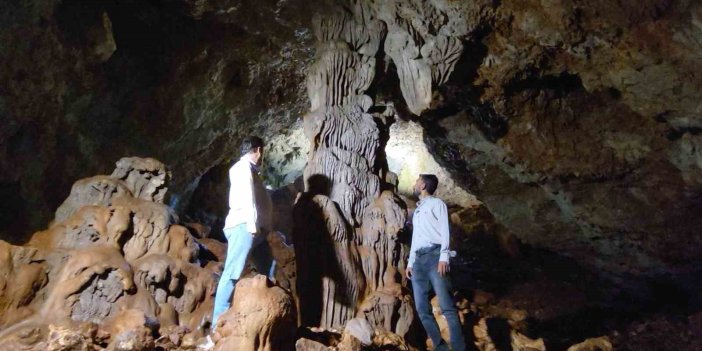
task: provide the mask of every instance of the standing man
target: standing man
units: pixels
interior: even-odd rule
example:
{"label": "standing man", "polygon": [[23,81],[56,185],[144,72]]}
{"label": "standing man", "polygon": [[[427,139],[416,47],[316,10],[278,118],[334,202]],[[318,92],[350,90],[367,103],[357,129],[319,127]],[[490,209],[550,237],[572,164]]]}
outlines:
{"label": "standing man", "polygon": [[229,199],[229,212],[225,220],[224,233],[228,243],[227,252],[224,268],[216,291],[212,321],[213,330],[220,315],[230,308],[233,292],[243,270],[249,253],[258,272],[273,279],[275,264],[266,237],[271,227],[272,203],[259,175],[259,171],[263,158],[263,140],[255,136],[251,136],[244,139],[241,146],[241,159],[235,163],[229,171],[230,186]]}
{"label": "standing man", "polygon": [[414,192],[420,199],[414,212],[412,220],[413,230],[409,259],[406,271],[406,277],[412,281],[415,305],[424,329],[432,341],[435,350],[450,350],[441,336],[440,330],[432,312],[429,296],[431,289],[437,295],[442,312],[448,323],[450,334],[450,345],[452,351],[464,351],[466,347],[457,312],[450,290],[450,281],[448,276],[450,251],[449,246],[450,238],[447,206],[442,200],[433,196],[438,186],[438,178],[431,174],[421,174],[415,183]]}

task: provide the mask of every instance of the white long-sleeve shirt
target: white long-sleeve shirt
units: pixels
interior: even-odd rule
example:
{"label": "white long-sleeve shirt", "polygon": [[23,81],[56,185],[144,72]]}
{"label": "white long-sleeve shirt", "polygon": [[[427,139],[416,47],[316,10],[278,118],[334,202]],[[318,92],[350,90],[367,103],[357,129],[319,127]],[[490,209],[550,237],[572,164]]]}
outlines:
{"label": "white long-sleeve shirt", "polygon": [[259,228],[271,229],[272,202],[263,184],[256,166],[248,157],[244,156],[231,167],[229,171],[230,188],[229,195],[229,212],[225,220],[224,229],[231,228],[245,222],[248,233],[257,233]]}
{"label": "white long-sleeve shirt", "polygon": [[437,244],[441,245],[440,252],[440,261],[448,263],[450,254],[449,245],[450,241],[448,211],[445,203],[440,199],[432,196],[428,196],[418,202],[412,218],[413,232],[409,258],[408,263],[408,267],[412,267],[416,257],[416,251],[422,248],[431,246]]}

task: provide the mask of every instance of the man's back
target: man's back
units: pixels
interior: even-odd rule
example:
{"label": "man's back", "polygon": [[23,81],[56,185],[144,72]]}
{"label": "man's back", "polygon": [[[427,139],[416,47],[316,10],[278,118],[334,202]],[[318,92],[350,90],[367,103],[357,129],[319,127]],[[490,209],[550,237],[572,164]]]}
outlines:
{"label": "man's back", "polygon": [[229,205],[230,209],[225,221],[224,229],[231,228],[239,224],[246,223],[248,231],[252,233],[258,232],[258,228],[271,229],[271,221],[272,203],[255,166],[249,160],[242,158],[233,165],[229,171],[230,186],[229,199]]}

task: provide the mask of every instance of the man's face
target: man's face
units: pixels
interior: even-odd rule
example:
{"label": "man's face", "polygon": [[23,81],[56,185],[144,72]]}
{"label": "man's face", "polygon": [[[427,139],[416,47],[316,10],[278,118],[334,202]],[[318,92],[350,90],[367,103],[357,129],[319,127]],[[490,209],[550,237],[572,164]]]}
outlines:
{"label": "man's face", "polygon": [[256,164],[257,166],[261,166],[263,161],[263,156],[264,150],[263,152],[263,147],[259,147],[255,149],[253,153],[253,160]]}
{"label": "man's face", "polygon": [[413,190],[413,192],[415,196],[419,196],[421,193],[423,189],[424,191],[425,186],[424,182],[421,177],[418,177],[415,183]]}

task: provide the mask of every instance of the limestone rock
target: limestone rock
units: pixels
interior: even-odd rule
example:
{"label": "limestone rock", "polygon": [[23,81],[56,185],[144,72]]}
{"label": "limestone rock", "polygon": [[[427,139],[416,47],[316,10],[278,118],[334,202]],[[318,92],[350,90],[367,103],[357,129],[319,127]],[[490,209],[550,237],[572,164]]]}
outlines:
{"label": "limestone rock", "polygon": [[[525,351],[534,351],[536,350],[545,351],[546,349],[543,339],[533,340],[511,328],[505,323],[500,323],[499,320],[481,318],[477,324],[473,327],[473,331],[475,338],[475,345],[479,351],[494,351],[508,345],[514,350]],[[496,336],[501,339],[493,339],[493,336]]]}
{"label": "limestone rock", "polygon": [[91,351],[95,349],[94,345],[99,342],[96,337],[97,335],[97,329],[95,325],[88,324],[77,328],[75,327],[70,328],[63,326],[50,325],[45,346],[47,351]]}
{"label": "limestone rock", "polygon": [[[294,236],[298,266],[298,290],[303,324],[338,329],[356,315],[366,318],[376,327],[405,334],[413,317],[405,303],[399,272],[403,258],[399,235],[404,227],[406,212],[401,200],[388,190],[396,186],[394,182],[386,183],[389,173],[383,148],[385,144],[394,109],[374,102],[377,91],[369,91],[377,76],[381,49],[392,60],[398,72],[400,89],[410,110],[418,115],[429,106],[432,98],[432,77],[439,83],[445,83],[462,51],[462,42],[453,37],[452,22],[447,23],[441,19],[451,7],[432,3],[355,1],[338,4],[314,16],[312,25],[317,41],[315,62],[311,65],[307,81],[307,90],[310,100],[310,112],[304,116],[303,129],[311,144],[308,162],[304,172],[305,191],[296,203]],[[333,252],[333,255],[313,255],[309,252]],[[401,320],[394,320],[397,313],[402,315]],[[309,250],[312,244],[320,250]]]}
{"label": "limestone rock", "polygon": [[78,321],[89,321],[97,323],[110,316],[115,315],[118,311],[118,300],[123,299],[134,290],[133,273],[132,269],[119,252],[112,247],[96,247],[74,251],[59,273],[57,280],[53,282],[50,291],[39,313],[39,317],[46,320],[66,321],[70,319]]}
{"label": "limestone rock", "polygon": [[[300,307],[301,318],[303,325],[318,325],[330,328],[339,328],[355,314],[360,294],[364,291],[365,282],[360,264],[360,256],[352,241],[351,231],[331,199],[323,195],[316,195],[310,198],[305,194],[298,201],[295,207],[296,224],[294,239],[295,254],[297,262],[297,291]],[[308,282],[320,282],[312,285]]]}
{"label": "limestone rock", "polygon": [[[188,340],[200,336],[212,310],[211,298],[216,284],[214,272],[221,268],[216,255],[201,255],[201,246],[187,228],[176,224],[172,209],[162,203],[131,197],[131,191],[103,202],[91,202],[89,197],[79,197],[85,184],[95,184],[94,180],[103,178],[89,178],[79,182],[71,196],[73,205],[87,202],[63,221],[53,224],[49,229],[35,233],[26,247],[16,247],[0,241],[0,259],[4,262],[0,290],[0,307],[5,317],[0,323],[7,327],[0,331],[0,341],[21,350],[45,349],[68,350],[153,350],[161,328],[167,336],[159,345],[192,346]],[[146,195],[149,186],[142,184],[141,193]],[[138,176],[127,177],[139,185]],[[211,243],[209,247],[216,248],[220,246]],[[121,184],[119,180],[107,184]]]}
{"label": "limestone rock", "polygon": [[268,235],[267,240],[271,248],[272,254],[276,262],[276,267],[275,276],[276,284],[289,291],[295,296],[296,294],[296,277],[297,271],[296,267],[295,252],[291,244],[286,243],[286,238],[279,232],[272,232]]}
{"label": "limestone rock", "polygon": [[116,168],[110,177],[124,181],[134,197],[150,201],[161,203],[163,202],[171,175],[164,164],[155,159],[151,158],[128,157],[120,159],[116,164]]}
{"label": "limestone rock", "polygon": [[107,176],[96,176],[88,178],[82,179],[74,183],[69,196],[56,211],[54,219],[54,223],[62,222],[83,206],[96,205],[109,206],[114,198],[122,196],[131,196],[132,194],[126,184],[120,180]]}
{"label": "limestone rock", "polygon": [[35,233],[30,240],[29,244],[36,247],[47,249],[76,249],[102,245],[115,247],[120,250],[122,241],[133,234],[128,231],[131,227],[131,210],[122,206],[118,207],[96,206],[84,206],[77,210],[68,218],[61,222],[56,222],[46,230]]}
{"label": "limestone rock", "polygon": [[149,318],[142,311],[135,309],[128,309],[122,311],[107,322],[108,324],[107,328],[111,335],[111,341],[106,350],[115,351],[130,351],[149,350],[153,349],[155,345],[155,341],[152,335],[157,325],[157,321]]}
{"label": "limestone rock", "polygon": [[337,347],[340,351],[362,351],[364,347],[361,341],[352,335],[347,333],[341,335],[341,340]]}
{"label": "limestone rock", "polygon": [[370,322],[374,329],[395,333],[401,337],[408,337],[408,334],[414,322],[415,314],[412,298],[407,291],[396,286],[396,291],[390,291],[386,289],[380,291],[376,291],[365,298],[364,302],[359,308],[357,316],[365,319]]}
{"label": "limestone rock", "polygon": [[171,225],[176,221],[172,210],[166,205],[136,198],[119,198],[114,201],[113,206],[120,208],[127,208],[132,214],[131,219],[131,223],[133,230],[132,236],[127,239],[123,246],[125,257],[129,262],[144,256],[148,253],[158,254],[167,252],[169,248],[170,238],[168,233]]}
{"label": "limestone rock", "polygon": [[326,351],[330,348],[319,342],[305,338],[301,338],[296,341],[295,348],[296,351]]}
{"label": "limestone rock", "polygon": [[219,318],[215,338],[215,350],[226,350],[235,349],[245,351],[268,351],[279,350],[283,351],[295,349],[296,315],[294,303],[289,293],[274,285],[263,275],[258,275],[252,278],[241,279],[237,285],[230,309]]}
{"label": "limestone rock", "polygon": [[480,201],[462,185],[460,178],[456,177],[450,172],[437,162],[432,152],[426,145],[424,141],[425,132],[418,123],[398,120],[390,128],[390,137],[386,149],[389,169],[398,175],[398,189],[400,194],[406,196],[412,196],[415,182],[418,175],[424,173],[437,175],[440,181],[436,196],[442,199],[449,205],[458,205],[465,208],[477,205]]}
{"label": "limestone rock", "polygon": [[393,63],[397,66],[401,91],[409,110],[415,115],[419,115],[428,108],[433,98],[432,93],[433,83],[439,85],[445,83],[459,58],[463,49],[461,41],[453,35],[462,30],[455,27],[455,22],[441,22],[440,18],[447,18],[452,9],[450,5],[442,1],[434,3],[414,3],[407,1],[395,1],[377,6],[378,17],[386,21],[388,28],[384,51],[392,58]]}
{"label": "limestone rock", "polygon": [[36,296],[37,292],[48,283],[46,272],[46,264],[41,262],[43,255],[39,250],[33,248],[14,246],[0,240],[0,316],[0,328],[4,327],[24,318],[33,312],[28,306]]}
{"label": "limestone rock", "polygon": [[410,349],[405,339],[396,334],[386,331],[381,331],[376,332],[373,339],[373,346],[380,349],[390,349],[402,351],[409,351]]}
{"label": "limestone rock", "polygon": [[166,350],[178,349],[180,347],[187,349],[189,345],[184,340],[190,329],[176,325],[172,325],[167,327],[163,327],[159,330],[160,338],[156,340],[156,347]]}
{"label": "limestone rock", "polygon": [[607,337],[600,337],[598,338],[590,338],[580,343],[570,346],[567,351],[612,351],[613,347],[611,343]]}
{"label": "limestone rock", "polygon": [[345,326],[344,333],[351,335],[360,341],[362,345],[367,346],[372,344],[374,335],[374,331],[372,327],[369,322],[365,319],[355,318],[348,321]]}

